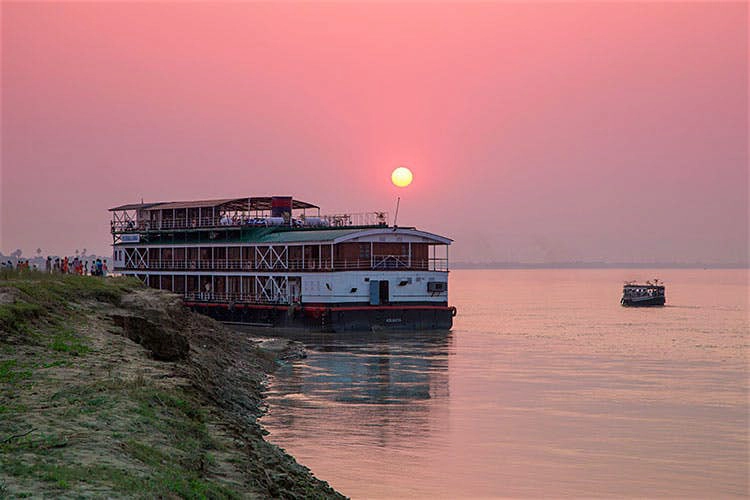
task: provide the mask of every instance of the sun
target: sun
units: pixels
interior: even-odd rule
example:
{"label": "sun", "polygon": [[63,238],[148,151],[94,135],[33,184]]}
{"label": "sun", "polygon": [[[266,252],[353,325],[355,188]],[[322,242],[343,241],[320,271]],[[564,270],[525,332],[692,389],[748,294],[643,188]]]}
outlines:
{"label": "sun", "polygon": [[411,170],[405,167],[399,167],[392,171],[391,179],[393,184],[398,187],[406,187],[412,183],[413,177]]}

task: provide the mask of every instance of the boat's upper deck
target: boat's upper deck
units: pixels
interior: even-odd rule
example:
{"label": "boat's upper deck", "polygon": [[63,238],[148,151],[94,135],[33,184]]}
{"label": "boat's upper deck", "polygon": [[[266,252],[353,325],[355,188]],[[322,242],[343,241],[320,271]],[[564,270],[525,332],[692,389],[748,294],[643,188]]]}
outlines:
{"label": "boat's upper deck", "polygon": [[321,215],[319,206],[295,199],[289,196],[274,196],[171,202],[139,203],[119,206],[110,209],[113,215],[111,223],[111,234],[176,231],[200,231],[208,229],[278,228],[283,230],[363,227],[388,227],[388,214],[384,212],[376,212]]}
{"label": "boat's upper deck", "polygon": [[656,284],[649,282],[645,284],[640,284],[633,282],[628,282],[623,287],[623,296],[665,296],[665,286]]}

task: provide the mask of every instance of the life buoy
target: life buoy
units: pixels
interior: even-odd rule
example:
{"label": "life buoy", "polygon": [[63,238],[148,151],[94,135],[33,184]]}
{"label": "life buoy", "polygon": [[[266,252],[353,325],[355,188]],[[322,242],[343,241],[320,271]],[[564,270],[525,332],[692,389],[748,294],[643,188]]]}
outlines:
{"label": "life buoy", "polygon": [[457,308],[455,306],[451,306],[453,307],[450,307],[451,316],[454,317],[455,317],[457,313]]}

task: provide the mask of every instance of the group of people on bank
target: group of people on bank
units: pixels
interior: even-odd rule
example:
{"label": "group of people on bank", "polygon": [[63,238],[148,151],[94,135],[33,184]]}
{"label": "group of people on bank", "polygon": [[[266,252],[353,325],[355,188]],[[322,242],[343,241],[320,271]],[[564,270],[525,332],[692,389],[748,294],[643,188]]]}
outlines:
{"label": "group of people on bank", "polygon": [[75,256],[72,260],[67,257],[53,259],[48,256],[45,265],[45,272],[50,273],[75,274],[79,275],[106,276],[108,272],[107,260],[98,258],[92,261],[80,259]]}
{"label": "group of people on bank", "polygon": [[[44,263],[44,272],[48,273],[85,275],[96,276],[106,276],[108,273],[108,267],[107,260],[99,258],[87,260],[76,257],[70,258],[66,256],[62,258],[48,256]],[[11,260],[2,263],[2,268],[23,272],[28,271],[41,271],[36,263],[32,263],[27,259],[18,259],[15,263]]]}
{"label": "group of people on bank", "polygon": [[37,272],[38,268],[36,264],[32,264],[27,260],[18,259],[15,264],[10,260],[1,262],[2,269],[6,269],[22,271],[26,271],[33,270]]}

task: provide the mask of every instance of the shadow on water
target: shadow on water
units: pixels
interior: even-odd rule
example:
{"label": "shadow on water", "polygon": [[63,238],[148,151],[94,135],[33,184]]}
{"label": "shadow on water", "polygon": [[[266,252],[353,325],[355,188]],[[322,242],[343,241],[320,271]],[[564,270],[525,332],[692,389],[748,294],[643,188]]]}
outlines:
{"label": "shadow on water", "polygon": [[354,331],[333,333],[325,332],[310,332],[302,330],[261,328],[238,325],[231,325],[235,329],[258,337],[279,338],[284,338],[301,342],[311,349],[327,348],[333,346],[347,346],[387,344],[395,346],[402,345],[406,346],[411,344],[420,345],[440,344],[448,342],[453,333],[448,330],[416,331],[383,330],[377,331]]}
{"label": "shadow on water", "polygon": [[429,399],[439,394],[448,395],[447,358],[453,338],[450,331],[431,331],[427,332],[349,332],[336,334],[299,332],[285,333],[282,337],[300,341],[305,345],[308,355],[306,359],[282,366],[276,372],[273,385],[277,394],[296,394],[321,402],[325,400],[338,403],[373,404],[398,404]]}
{"label": "shadow on water", "polygon": [[[304,435],[312,429],[328,428],[331,433],[343,432],[350,436],[369,436],[365,440],[374,439],[373,446],[384,446],[397,436],[428,431],[430,414],[447,402],[449,394],[448,359],[453,347],[453,337],[450,331],[428,332],[351,332],[336,334],[306,333],[284,333],[284,337],[303,342],[308,354],[307,358],[283,365],[275,373],[267,395],[270,411],[263,424],[274,434]],[[280,335],[269,331],[266,335]]]}

